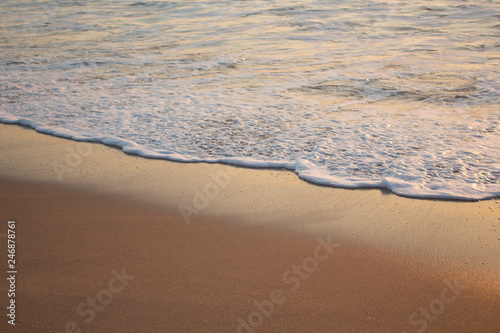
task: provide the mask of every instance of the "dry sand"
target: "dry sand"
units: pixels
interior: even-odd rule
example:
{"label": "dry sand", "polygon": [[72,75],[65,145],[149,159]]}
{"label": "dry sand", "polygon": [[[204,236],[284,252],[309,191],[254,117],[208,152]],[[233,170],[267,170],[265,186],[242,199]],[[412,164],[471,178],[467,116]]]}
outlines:
{"label": "dry sand", "polygon": [[[406,199],[377,189],[355,190],[335,189],[307,184],[288,171],[244,169],[215,164],[186,164],[140,158],[100,144],[81,143],[40,134],[32,130],[12,125],[0,125],[0,224],[6,233],[8,220],[16,220],[17,265],[16,298],[16,327],[7,324],[7,280],[2,285],[0,304],[5,313],[0,325],[0,332],[116,332],[238,332],[302,332],[500,332],[500,201],[461,202]],[[0,247],[7,265],[6,238],[0,238]],[[321,246],[329,241],[339,246]]]}

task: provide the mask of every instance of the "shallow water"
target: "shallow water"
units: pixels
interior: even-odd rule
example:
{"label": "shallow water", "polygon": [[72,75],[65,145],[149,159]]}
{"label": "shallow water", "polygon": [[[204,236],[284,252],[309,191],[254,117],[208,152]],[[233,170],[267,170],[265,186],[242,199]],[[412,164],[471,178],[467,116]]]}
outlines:
{"label": "shallow water", "polygon": [[0,119],[5,122],[21,122],[43,131],[80,140],[100,141],[121,146],[125,151],[147,156],[185,161],[219,161],[258,167],[286,167],[311,182],[344,187],[382,187],[404,196],[432,198],[483,199],[500,195],[500,5],[491,1],[241,1],[8,1],[0,2]]}

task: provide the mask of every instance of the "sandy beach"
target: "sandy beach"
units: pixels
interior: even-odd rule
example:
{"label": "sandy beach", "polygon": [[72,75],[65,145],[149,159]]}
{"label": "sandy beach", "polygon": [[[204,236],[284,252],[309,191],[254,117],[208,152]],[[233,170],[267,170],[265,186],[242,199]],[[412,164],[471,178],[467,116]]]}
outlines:
{"label": "sandy beach", "polygon": [[341,189],[317,186],[301,180],[292,172],[280,170],[247,169],[218,164],[181,163],[137,157],[103,144],[78,142],[42,134],[17,125],[0,125],[0,245],[7,273],[7,221],[16,221],[16,243],[15,326],[8,323],[9,280],[2,282],[0,304],[4,312],[0,327],[1,332],[409,332],[500,332],[500,199],[472,202],[421,200],[400,197],[378,189]]}

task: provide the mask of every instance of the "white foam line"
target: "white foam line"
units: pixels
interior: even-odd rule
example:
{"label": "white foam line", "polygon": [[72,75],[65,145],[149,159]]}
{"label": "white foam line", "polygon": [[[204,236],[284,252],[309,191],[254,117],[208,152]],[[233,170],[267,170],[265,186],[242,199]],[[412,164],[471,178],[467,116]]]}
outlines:
{"label": "white foam line", "polygon": [[349,179],[326,175],[313,169],[310,162],[302,160],[296,162],[282,161],[264,161],[246,157],[218,158],[206,159],[190,156],[186,156],[175,152],[157,151],[143,147],[132,141],[113,137],[93,137],[83,136],[69,130],[50,128],[41,123],[27,119],[6,115],[0,117],[0,122],[7,124],[20,124],[32,128],[37,132],[82,142],[97,142],[112,146],[119,147],[123,152],[146,158],[170,160],[176,162],[199,163],[221,163],[244,167],[286,169],[294,172],[302,179],[318,185],[343,188],[376,188],[387,189],[398,195],[411,198],[471,201],[490,199],[500,197],[500,192],[493,192],[486,194],[478,195],[477,191],[470,190],[466,196],[437,190],[432,192],[400,179],[385,177],[380,180],[374,181],[363,179]]}

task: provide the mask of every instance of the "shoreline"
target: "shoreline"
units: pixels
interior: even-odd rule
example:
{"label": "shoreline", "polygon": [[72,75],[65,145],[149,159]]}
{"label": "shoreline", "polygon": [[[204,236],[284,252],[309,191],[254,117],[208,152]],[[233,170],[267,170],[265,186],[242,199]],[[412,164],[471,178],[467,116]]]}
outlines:
{"label": "shoreline", "polygon": [[[151,332],[168,331],[199,332],[244,331],[347,331],[414,332],[418,329],[448,332],[472,331],[496,332],[500,326],[500,204],[495,200],[464,202],[409,199],[375,189],[340,189],[308,184],[289,171],[239,168],[220,164],[191,164],[141,158],[101,144],[78,142],[43,134],[18,126],[0,124],[2,220],[17,219],[19,241],[18,326],[13,329],[2,321],[0,328],[19,332],[77,330],[99,332]],[[86,301],[89,297],[102,301],[92,316]],[[134,277],[120,285],[116,275]],[[426,315],[420,308],[432,311]],[[321,244],[340,244],[329,247]]]}
{"label": "shoreline", "polygon": [[[340,185],[332,184],[324,177],[305,176],[309,173],[302,174],[296,169],[295,163],[279,162],[253,162],[258,164],[257,165],[237,159],[228,158],[224,159],[213,159],[205,160],[195,157],[187,158],[181,154],[173,153],[166,154],[163,150],[159,152],[148,148],[142,148],[132,141],[111,137],[105,137],[104,139],[88,138],[75,134],[70,131],[65,131],[59,132],[35,121],[6,116],[8,117],[0,117],[0,125],[16,125],[22,128],[34,130],[38,133],[81,143],[99,144],[119,150],[125,154],[142,158],[157,160],[162,160],[175,163],[194,163],[226,165],[232,167],[249,169],[264,170],[286,171],[295,174],[300,180],[315,186],[322,186],[331,188],[357,190],[370,190],[374,189],[393,194],[402,197],[411,199],[465,202],[473,202],[493,200],[500,200],[500,195],[478,199],[469,197],[459,197],[455,195],[450,196],[443,194],[429,194],[409,195],[402,193],[398,193],[389,187],[377,185],[355,186]],[[316,182],[310,179],[316,177]]]}

